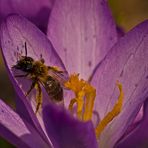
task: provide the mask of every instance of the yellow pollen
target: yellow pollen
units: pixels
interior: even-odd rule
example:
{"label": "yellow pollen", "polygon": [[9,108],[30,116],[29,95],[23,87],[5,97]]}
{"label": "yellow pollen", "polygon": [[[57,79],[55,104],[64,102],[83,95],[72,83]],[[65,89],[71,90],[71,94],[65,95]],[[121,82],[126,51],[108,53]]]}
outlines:
{"label": "yellow pollen", "polygon": [[84,93],[82,92],[80,92],[77,97],[71,100],[69,105],[69,109],[72,114],[73,112],[73,107],[76,102],[77,104],[77,117],[80,119],[82,119],[82,114],[84,101],[83,100]]}
{"label": "yellow pollen", "polygon": [[119,89],[120,93],[120,94],[116,103],[111,111],[107,113],[107,115],[101,120],[97,126],[95,131],[96,133],[96,137],[99,138],[102,132],[107,125],[121,112],[123,102],[124,94],[122,88],[122,83],[121,85],[118,81],[117,84],[117,85]]}
{"label": "yellow pollen", "polygon": [[85,98],[85,102],[86,100],[84,108],[83,120],[86,121],[90,120],[92,118],[94,103],[96,95],[96,89],[92,87],[92,86],[87,83],[85,87],[85,93],[86,91]]}
{"label": "yellow pollen", "polygon": [[96,95],[96,90],[87,82],[82,79],[79,79],[79,74],[74,74],[70,76],[69,80],[65,83],[65,87],[73,91],[75,95],[75,99],[74,97],[70,102],[69,107],[69,109],[72,114],[73,111],[74,105],[76,102],[77,106],[77,117],[82,120],[86,121],[91,120],[93,111],[94,102]]}
{"label": "yellow pollen", "polygon": [[[93,112],[94,103],[96,95],[96,89],[92,86],[86,81],[82,79],[79,79],[79,74],[75,74],[71,75],[68,81],[64,84],[66,88],[67,88],[73,91],[75,95],[75,98],[71,99],[69,106],[69,111],[73,114],[74,103],[75,104],[77,105],[77,117],[81,120],[86,121],[91,120]],[[95,130],[96,134],[96,137],[99,138],[102,132],[109,123],[121,112],[123,102],[124,94],[122,88],[122,84],[120,84],[117,80],[117,84],[120,94],[116,103],[111,111],[107,113],[107,115],[100,121]]]}
{"label": "yellow pollen", "polygon": [[79,80],[79,74],[74,74],[70,76],[69,80],[65,83],[65,87],[66,87],[71,90],[76,94],[74,95],[78,95],[78,94],[83,88],[85,84],[85,81],[82,79]]}

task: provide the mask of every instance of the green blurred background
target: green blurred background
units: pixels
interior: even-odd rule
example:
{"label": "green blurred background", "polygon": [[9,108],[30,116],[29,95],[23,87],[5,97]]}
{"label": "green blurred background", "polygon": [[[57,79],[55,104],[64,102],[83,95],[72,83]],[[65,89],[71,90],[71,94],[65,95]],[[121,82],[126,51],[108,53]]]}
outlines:
{"label": "green blurred background", "polygon": [[[146,19],[148,19],[148,0],[109,0],[109,5],[111,9],[113,16],[115,19],[118,25],[126,32],[128,31],[139,23],[145,20]],[[10,104],[10,106],[14,108],[14,92],[11,84],[8,78],[8,76],[5,69],[1,54],[0,55],[0,98],[4,99],[5,102],[9,104]],[[13,148],[13,146],[8,143],[3,139],[1,137],[0,142],[0,148]]]}

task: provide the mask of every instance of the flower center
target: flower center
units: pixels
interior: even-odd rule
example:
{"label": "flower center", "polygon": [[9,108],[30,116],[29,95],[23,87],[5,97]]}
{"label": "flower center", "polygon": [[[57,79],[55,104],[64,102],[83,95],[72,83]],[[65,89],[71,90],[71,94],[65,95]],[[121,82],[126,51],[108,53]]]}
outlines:
{"label": "flower center", "polygon": [[[76,96],[72,99],[71,100],[69,106],[69,111],[73,114],[74,107],[75,103],[77,105],[76,114],[78,118],[79,119],[83,121],[88,121],[92,119],[93,110],[96,94],[96,89],[92,86],[86,81],[82,79],[79,79],[79,74],[72,74],[67,82],[65,83],[65,87],[73,91],[75,95]],[[116,103],[113,107],[113,109],[109,112],[107,114],[98,124],[95,130],[96,134],[96,137],[99,138],[102,132],[107,125],[121,112],[123,101],[123,96],[122,85],[118,82],[117,81],[117,85],[119,89],[120,93],[120,94]]]}
{"label": "flower center", "polygon": [[75,96],[75,98],[74,98],[70,101],[69,108],[70,112],[73,112],[73,108],[75,103],[77,104],[77,117],[82,120],[85,121],[91,120],[92,116],[94,103],[96,95],[96,91],[94,87],[93,87],[87,82],[82,79],[79,79],[79,75],[78,74],[75,74],[71,75],[69,80],[65,83],[65,87],[66,87],[74,92]]}

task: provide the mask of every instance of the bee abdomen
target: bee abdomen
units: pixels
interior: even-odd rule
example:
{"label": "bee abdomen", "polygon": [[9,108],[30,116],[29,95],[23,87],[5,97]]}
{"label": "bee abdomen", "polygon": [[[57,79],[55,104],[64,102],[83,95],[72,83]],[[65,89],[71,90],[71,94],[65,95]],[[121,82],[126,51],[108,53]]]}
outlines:
{"label": "bee abdomen", "polygon": [[48,94],[52,99],[54,101],[62,101],[63,99],[63,89],[58,81],[49,76],[48,77],[45,84],[45,88]]}

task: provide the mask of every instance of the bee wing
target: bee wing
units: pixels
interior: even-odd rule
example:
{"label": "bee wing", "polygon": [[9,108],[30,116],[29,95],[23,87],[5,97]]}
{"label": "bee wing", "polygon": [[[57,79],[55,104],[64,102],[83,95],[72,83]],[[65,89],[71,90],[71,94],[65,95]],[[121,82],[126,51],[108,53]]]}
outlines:
{"label": "bee wing", "polygon": [[59,82],[64,88],[64,84],[69,78],[68,73],[65,71],[57,71],[50,69],[52,70],[49,70],[48,74],[53,78],[57,80],[58,82],[59,80]]}
{"label": "bee wing", "polygon": [[51,97],[50,94],[49,90],[50,91],[48,87],[47,89],[45,82],[44,82],[41,80],[39,80],[40,83],[46,91],[49,96]]}

